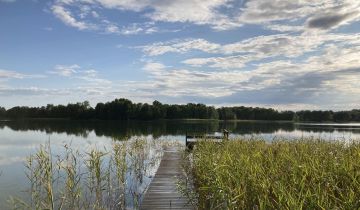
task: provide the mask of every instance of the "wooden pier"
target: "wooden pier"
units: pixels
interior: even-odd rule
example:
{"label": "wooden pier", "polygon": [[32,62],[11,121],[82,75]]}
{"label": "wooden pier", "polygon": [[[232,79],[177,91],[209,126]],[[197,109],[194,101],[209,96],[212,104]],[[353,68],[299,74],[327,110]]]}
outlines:
{"label": "wooden pier", "polygon": [[192,150],[199,139],[200,140],[209,140],[215,142],[221,143],[224,140],[228,140],[229,138],[229,131],[225,129],[223,129],[223,136],[203,135],[188,135],[186,132],[185,140],[185,144],[187,149]]}
{"label": "wooden pier", "polygon": [[164,148],[164,153],[158,169],[154,178],[145,194],[145,196],[140,207],[141,210],[174,209],[181,209],[186,210],[195,209],[188,203],[188,199],[179,193],[176,186],[177,178],[183,175],[181,164],[182,159],[181,157],[181,153],[174,148]]}

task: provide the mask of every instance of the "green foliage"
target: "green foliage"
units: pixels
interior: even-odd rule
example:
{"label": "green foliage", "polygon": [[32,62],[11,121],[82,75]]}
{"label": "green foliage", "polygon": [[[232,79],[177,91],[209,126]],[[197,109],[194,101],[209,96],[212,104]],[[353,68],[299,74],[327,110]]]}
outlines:
{"label": "green foliage", "polygon": [[221,143],[207,142],[200,142],[192,153],[192,168],[191,172],[195,181],[195,190],[198,200],[199,209],[360,209],[360,144],[356,142],[347,143],[343,142],[333,142],[309,139],[290,141],[283,140],[271,142],[259,140],[245,140],[229,141]]}
{"label": "green foliage", "polygon": [[342,111],[337,112],[329,111],[310,111],[308,110],[295,112],[291,111],[278,111],[271,108],[247,107],[242,106],[228,107],[223,107],[215,109],[215,107],[202,104],[189,103],[185,105],[171,104],[163,104],[156,100],[152,104],[142,103],[134,103],[127,99],[121,98],[105,103],[98,103],[95,108],[91,107],[88,101],[73,104],[63,105],[55,105],[49,104],[45,107],[21,107],[17,106],[7,110],[0,107],[0,118],[58,118],[81,119],[121,120],[147,120],[170,119],[209,119],[232,120],[268,120],[291,121],[315,121],[319,122],[326,121],[346,122],[351,121],[360,121],[360,110]]}
{"label": "green foliage", "polygon": [[4,107],[0,107],[0,118],[4,118],[6,115],[6,109]]}
{"label": "green foliage", "polygon": [[60,118],[83,119],[90,119],[93,115],[94,109],[90,106],[88,101],[84,101],[86,102],[71,104],[70,102],[67,106],[61,105],[54,106],[56,105],[48,104],[45,108],[44,106],[40,107],[29,107],[23,106],[21,107],[17,106],[7,110],[6,115],[7,118]]}
{"label": "green foliage", "polygon": [[286,111],[280,112],[270,108],[269,109],[256,107],[255,108],[251,107],[247,107],[242,106],[238,107],[223,107],[218,109],[219,117],[219,119],[226,120],[237,120],[235,119],[244,120],[285,120],[290,121],[294,118],[295,113],[291,111]]}
{"label": "green foliage", "polygon": [[[158,101],[154,101],[152,104],[142,103],[134,103],[127,99],[120,98],[106,103],[98,103],[95,108],[91,107],[88,101],[80,103],[64,105],[55,105],[49,104],[45,107],[14,107],[4,112],[4,116],[11,118],[58,118],[81,119],[91,119],[114,120],[147,120],[170,119],[218,119],[218,115],[217,111],[214,107],[201,104],[195,104],[191,103],[184,105],[173,105],[163,104]],[[0,118],[2,112],[0,108]]]}

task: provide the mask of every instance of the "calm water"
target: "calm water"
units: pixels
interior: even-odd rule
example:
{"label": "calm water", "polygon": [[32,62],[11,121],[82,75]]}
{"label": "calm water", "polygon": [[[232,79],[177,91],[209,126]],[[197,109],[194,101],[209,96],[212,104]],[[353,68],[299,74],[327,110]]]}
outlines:
{"label": "calm water", "polygon": [[184,142],[186,133],[203,133],[221,135],[219,132],[224,128],[228,129],[231,133],[230,137],[243,136],[250,139],[254,136],[259,136],[267,140],[278,138],[318,137],[331,140],[338,139],[360,139],[360,124],[332,124],[304,123],[296,124],[292,123],[241,121],[228,123],[212,121],[180,121],[132,122],[120,122],[116,121],[110,122],[92,121],[94,122],[81,121],[34,120],[30,121],[0,121],[0,209],[4,209],[6,202],[10,195],[21,196],[25,193],[21,191],[27,189],[28,185],[25,175],[24,159],[38,149],[40,144],[50,142],[53,148],[53,153],[61,153],[61,148],[66,144],[71,144],[73,148],[81,150],[86,150],[93,147],[102,148],[107,148],[111,146],[112,141],[121,141],[128,139],[140,137],[143,138],[164,140],[166,141],[173,140]]}

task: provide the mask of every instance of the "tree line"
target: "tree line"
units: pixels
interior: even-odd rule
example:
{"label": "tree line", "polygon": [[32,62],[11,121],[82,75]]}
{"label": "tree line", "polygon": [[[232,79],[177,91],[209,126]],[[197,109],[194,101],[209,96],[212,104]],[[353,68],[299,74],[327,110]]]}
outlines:
{"label": "tree line", "polygon": [[55,118],[78,119],[122,120],[147,120],[170,119],[204,119],[227,120],[270,120],[293,121],[312,121],[323,122],[332,121],[339,122],[360,121],[360,110],[342,111],[312,111],[308,110],[302,111],[279,111],[271,108],[247,107],[241,106],[216,108],[212,106],[207,106],[203,104],[188,103],[183,105],[173,104],[163,104],[156,100],[152,104],[144,103],[134,103],[127,99],[121,98],[105,103],[98,103],[95,107],[91,107],[88,101],[76,103],[70,103],[66,105],[56,105],[48,104],[47,106],[37,107],[18,106],[8,109],[0,107],[0,118],[6,118],[10,119],[19,118]]}

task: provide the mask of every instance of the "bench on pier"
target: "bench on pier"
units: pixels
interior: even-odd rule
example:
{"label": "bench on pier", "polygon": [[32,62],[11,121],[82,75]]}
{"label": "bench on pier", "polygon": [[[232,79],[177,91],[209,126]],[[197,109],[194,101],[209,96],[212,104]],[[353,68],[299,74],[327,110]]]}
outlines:
{"label": "bench on pier", "polygon": [[202,139],[211,140],[217,142],[221,142],[224,140],[228,140],[229,136],[229,131],[228,131],[225,129],[223,129],[223,136],[207,135],[188,135],[188,133],[186,133],[185,144],[186,142],[186,148],[190,150],[192,150],[197,141],[197,139]]}

